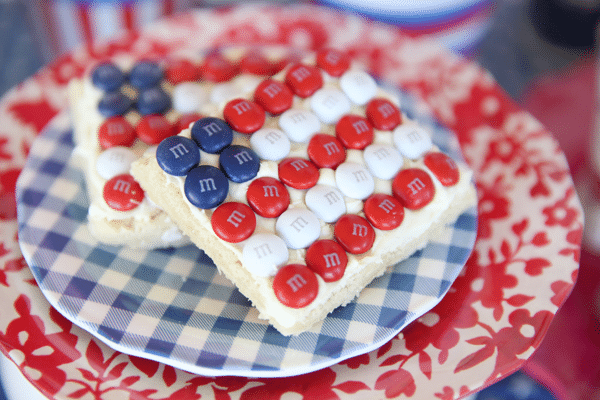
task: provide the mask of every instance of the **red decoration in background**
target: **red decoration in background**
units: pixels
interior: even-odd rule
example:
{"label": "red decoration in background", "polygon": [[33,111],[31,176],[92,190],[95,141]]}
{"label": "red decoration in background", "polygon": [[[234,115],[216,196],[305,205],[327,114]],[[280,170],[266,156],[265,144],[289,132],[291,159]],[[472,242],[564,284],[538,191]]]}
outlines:
{"label": "red decoration in background", "polygon": [[9,106],[9,111],[14,114],[17,119],[24,125],[28,125],[32,126],[36,133],[39,133],[49,122],[52,118],[58,114],[59,110],[53,107],[48,100],[44,99],[43,100],[33,101],[27,101],[14,103]]}
{"label": "red decoration in background", "polygon": [[16,207],[15,190],[17,179],[20,173],[20,169],[7,169],[9,170],[0,171],[0,221],[4,220],[8,221],[16,218]]}

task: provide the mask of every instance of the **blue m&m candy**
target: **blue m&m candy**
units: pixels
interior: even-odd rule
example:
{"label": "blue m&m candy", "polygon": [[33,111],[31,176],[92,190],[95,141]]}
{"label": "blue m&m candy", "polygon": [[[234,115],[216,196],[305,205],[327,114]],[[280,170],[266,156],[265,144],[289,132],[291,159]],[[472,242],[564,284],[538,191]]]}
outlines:
{"label": "blue m&m candy", "polygon": [[99,65],[93,70],[92,75],[92,81],[93,85],[102,90],[109,92],[114,91],[120,87],[124,83],[125,79],[125,75],[117,66],[110,62],[106,62]]}
{"label": "blue m&m candy", "polygon": [[171,99],[168,94],[158,87],[154,87],[149,89],[143,90],[139,94],[137,102],[137,108],[140,114],[144,115],[155,114],[162,114],[171,108]]}
{"label": "blue m&m candy", "polygon": [[207,117],[199,120],[194,123],[191,130],[192,139],[196,142],[201,149],[208,153],[216,154],[222,151],[223,149],[231,144],[233,139],[233,131],[226,122],[218,118]]}
{"label": "blue m&m candy", "polygon": [[229,181],[222,171],[215,167],[208,165],[201,165],[190,170],[186,176],[184,184],[184,192],[188,200],[197,207],[203,209],[210,209],[218,206],[226,199],[229,189]]}
{"label": "blue m&m candy", "polygon": [[254,151],[247,147],[239,145],[231,145],[222,151],[219,158],[219,163],[220,167],[230,180],[237,183],[247,182],[256,176],[260,167],[260,158]]}
{"label": "blue m&m candy", "polygon": [[183,176],[191,169],[199,164],[200,160],[200,153],[198,148],[194,141],[185,137],[179,136],[172,136],[165,139],[157,146],[156,155],[157,161],[160,167],[168,174],[178,176]]}
{"label": "blue m&m candy", "polygon": [[122,93],[118,91],[114,92],[109,92],[104,95],[100,100],[98,104],[98,110],[102,116],[107,118],[111,117],[125,114],[131,108],[133,103],[131,99]]}
{"label": "blue m&m candy", "polygon": [[139,89],[147,89],[155,86],[163,79],[163,72],[161,68],[157,63],[150,61],[141,61],[136,63],[130,72],[129,80],[131,85]]}

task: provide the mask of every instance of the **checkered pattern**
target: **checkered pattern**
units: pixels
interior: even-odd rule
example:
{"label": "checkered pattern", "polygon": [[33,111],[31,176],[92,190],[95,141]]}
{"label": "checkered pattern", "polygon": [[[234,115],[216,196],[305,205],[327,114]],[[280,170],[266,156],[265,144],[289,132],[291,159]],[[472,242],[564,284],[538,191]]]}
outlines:
{"label": "checkered pattern", "polygon": [[[354,302],[335,310],[319,327],[295,337],[284,337],[258,317],[258,312],[216,269],[204,252],[193,246],[164,250],[142,251],[99,244],[92,239],[86,227],[87,201],[83,173],[68,162],[73,146],[70,130],[51,124],[34,144],[17,187],[19,236],[24,255],[41,289],[52,305],[72,321],[120,351],[164,362],[189,371],[205,375],[286,376],[313,371],[376,348],[397,334],[401,329],[437,304],[459,273],[471,250],[476,234],[476,212],[475,207],[458,219],[454,226],[444,228],[438,240],[394,267],[392,271],[373,281]],[[419,111],[420,107],[411,99],[402,95],[402,108],[432,128],[434,143],[455,157],[459,156],[457,140]]]}

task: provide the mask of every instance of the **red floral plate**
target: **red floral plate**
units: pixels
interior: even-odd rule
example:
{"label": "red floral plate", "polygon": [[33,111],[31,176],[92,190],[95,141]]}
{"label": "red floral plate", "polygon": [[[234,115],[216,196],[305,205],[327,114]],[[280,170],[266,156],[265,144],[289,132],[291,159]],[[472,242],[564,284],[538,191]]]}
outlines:
{"label": "red floral plate", "polygon": [[[266,399],[279,399],[285,392],[295,392],[309,398],[458,398],[490,384],[518,369],[540,344],[557,310],[571,291],[577,276],[583,217],[564,156],[549,132],[508,98],[486,71],[426,40],[410,38],[394,28],[307,4],[285,8],[249,6],[187,13],[155,24],[148,30],[98,45],[91,51],[80,50],[64,56],[6,94],[0,102],[0,297],[5,306],[0,312],[0,347],[44,394],[56,398],[251,399],[259,395]],[[345,49],[361,60],[373,73],[423,99],[441,123],[457,133],[466,159],[474,170],[479,194],[479,229],[474,251],[464,270],[439,305],[403,330],[399,335],[378,349],[317,372],[289,378],[202,377],[160,363],[116,352],[61,316],[45,300],[23,259],[18,246],[14,185],[34,139],[53,116],[66,109],[66,84],[70,78],[81,75],[85,67],[96,60],[126,51],[141,56],[162,56],[181,46],[203,49],[225,44],[282,44],[309,51],[325,45]]]}

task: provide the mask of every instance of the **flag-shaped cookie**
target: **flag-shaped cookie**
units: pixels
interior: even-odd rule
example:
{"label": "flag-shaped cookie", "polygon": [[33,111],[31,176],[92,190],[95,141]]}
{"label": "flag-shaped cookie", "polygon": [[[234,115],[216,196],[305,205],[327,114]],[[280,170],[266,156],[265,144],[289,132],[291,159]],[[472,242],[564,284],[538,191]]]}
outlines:
{"label": "flag-shaped cookie", "polygon": [[230,100],[177,135],[166,139],[132,165],[132,173],[151,199],[162,208],[191,240],[211,257],[216,265],[257,308],[260,314],[284,335],[300,334],[323,320],[332,310],[351,301],[376,277],[382,275],[386,269],[424,247],[440,226],[451,222],[476,203],[471,170],[435,148],[427,130],[404,115],[396,98],[382,90],[371,76],[354,64],[345,53],[328,49],[300,62],[293,63],[278,74],[259,83],[253,92]]}

